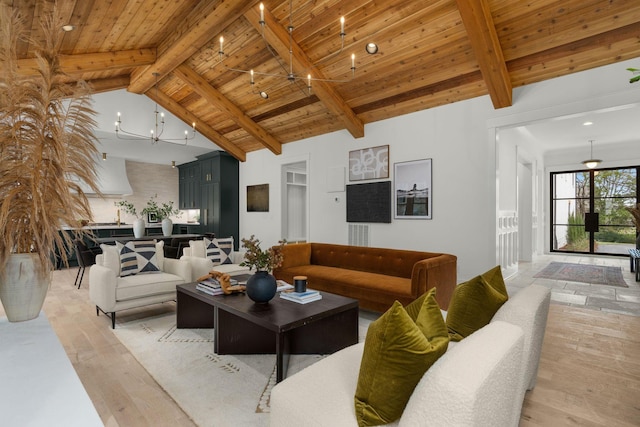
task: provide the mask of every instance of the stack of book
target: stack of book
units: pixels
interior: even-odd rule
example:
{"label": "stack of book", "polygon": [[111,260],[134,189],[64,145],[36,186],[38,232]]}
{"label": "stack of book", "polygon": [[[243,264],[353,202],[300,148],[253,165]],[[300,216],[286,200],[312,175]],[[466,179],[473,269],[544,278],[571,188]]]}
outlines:
{"label": "stack of book", "polygon": [[[217,279],[210,278],[205,280],[201,281],[196,285],[196,289],[210,295],[220,295],[224,293],[220,284]],[[230,282],[232,286],[237,285],[237,280],[231,279]]]}
{"label": "stack of book", "polygon": [[305,304],[322,299],[322,295],[316,290],[307,289],[305,292],[285,291],[280,292],[280,297],[289,301],[292,301],[301,304]]}

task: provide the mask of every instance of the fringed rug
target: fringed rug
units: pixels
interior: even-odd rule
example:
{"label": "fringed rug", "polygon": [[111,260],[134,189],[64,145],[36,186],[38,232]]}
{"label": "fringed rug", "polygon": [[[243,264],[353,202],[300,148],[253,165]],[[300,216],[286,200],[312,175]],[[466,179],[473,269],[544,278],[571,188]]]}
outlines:
{"label": "fringed rug", "polygon": [[555,262],[551,262],[548,266],[533,276],[537,278],[543,278],[557,280],[561,280],[593,284],[623,287],[628,287],[623,277],[622,272],[620,267],[615,267]]}
{"label": "fringed rug", "polygon": [[[176,329],[175,312],[164,315],[118,324],[114,332],[117,337],[160,385],[192,419],[197,425],[218,427],[235,426],[267,426],[269,419],[269,398],[272,387],[276,384],[275,355],[218,355],[213,352],[213,329]],[[321,359],[321,355],[292,355],[289,362],[288,375],[292,375]],[[360,340],[364,339],[370,320],[360,318]]]}

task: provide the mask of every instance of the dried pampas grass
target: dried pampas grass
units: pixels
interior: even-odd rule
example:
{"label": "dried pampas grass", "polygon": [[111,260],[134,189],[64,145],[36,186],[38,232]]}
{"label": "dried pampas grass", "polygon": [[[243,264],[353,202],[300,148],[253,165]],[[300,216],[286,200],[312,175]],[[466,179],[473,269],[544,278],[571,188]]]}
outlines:
{"label": "dried pampas grass", "polygon": [[41,262],[41,274],[46,274],[55,268],[54,260],[68,264],[66,251],[72,244],[73,239],[82,237],[82,230],[60,233],[64,225],[76,225],[78,218],[92,218],[88,199],[78,184],[81,179],[97,192],[95,167],[96,139],[93,130],[96,124],[87,85],[81,83],[75,86],[67,85],[56,54],[61,32],[54,25],[54,10],[41,23],[44,36],[42,41],[27,40],[37,46],[38,75],[22,77],[18,71],[17,44],[26,40],[24,20],[4,4],[0,8],[0,134],[0,229],[3,235],[0,241],[0,270],[4,270],[8,257],[13,253],[37,253]]}

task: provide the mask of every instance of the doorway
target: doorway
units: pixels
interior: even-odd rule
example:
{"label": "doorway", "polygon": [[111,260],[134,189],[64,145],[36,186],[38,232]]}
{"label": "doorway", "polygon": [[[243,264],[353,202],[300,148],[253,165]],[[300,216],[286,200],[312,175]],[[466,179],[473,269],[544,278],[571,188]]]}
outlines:
{"label": "doorway", "polygon": [[608,255],[628,255],[628,249],[635,248],[636,232],[631,215],[624,207],[634,207],[640,199],[638,180],[640,175],[640,167],[634,167],[599,169],[551,173],[551,243],[550,247],[552,252],[563,252]]}
{"label": "doorway", "polygon": [[282,183],[283,187],[282,208],[282,222],[283,238],[290,242],[296,242],[307,241],[308,237],[308,211],[309,213],[307,162],[301,161],[282,165]]}

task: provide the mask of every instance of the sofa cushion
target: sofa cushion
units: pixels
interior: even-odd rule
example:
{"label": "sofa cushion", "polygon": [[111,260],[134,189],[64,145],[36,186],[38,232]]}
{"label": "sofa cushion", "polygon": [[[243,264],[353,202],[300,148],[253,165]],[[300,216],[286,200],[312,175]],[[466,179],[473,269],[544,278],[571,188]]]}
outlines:
{"label": "sofa cushion", "polygon": [[283,262],[281,266],[282,269],[299,266],[305,266],[310,264],[311,254],[311,244],[307,243],[299,243],[297,244],[287,244],[282,250],[283,258]]}
{"label": "sofa cushion", "polygon": [[459,341],[488,324],[497,311],[507,301],[508,296],[499,265],[492,269],[456,287],[449,307],[447,311],[446,323],[449,330],[450,340]]}
{"label": "sofa cushion", "polygon": [[161,272],[153,275],[145,274],[141,274],[122,277],[118,278],[116,284],[116,301],[122,301],[129,300],[156,295],[174,292],[175,293],[177,285],[184,283],[184,279],[177,275]]}
{"label": "sofa cushion", "polygon": [[280,276],[295,276],[302,275],[308,277],[308,286],[313,289],[322,290],[343,295],[347,293],[354,298],[365,298],[372,292],[385,294],[390,300],[412,298],[411,279],[375,273],[318,265],[305,265],[280,270]]}
{"label": "sofa cushion", "polygon": [[438,305],[435,299],[435,292],[431,290],[425,300],[415,323],[397,300],[391,308],[369,326],[367,333],[355,396],[355,411],[359,426],[371,426],[392,422],[400,417],[416,385],[427,370],[446,350],[448,342],[447,330]]}
{"label": "sofa cushion", "polygon": [[140,241],[135,240],[124,243],[115,242],[120,255],[120,277],[142,273],[154,273],[160,271],[157,259],[156,240]]}
{"label": "sofa cushion", "polygon": [[232,264],[231,255],[234,244],[233,236],[228,238],[223,238],[219,239],[215,238],[211,240],[204,238],[205,253],[206,257],[211,260],[214,266],[226,264]]}

